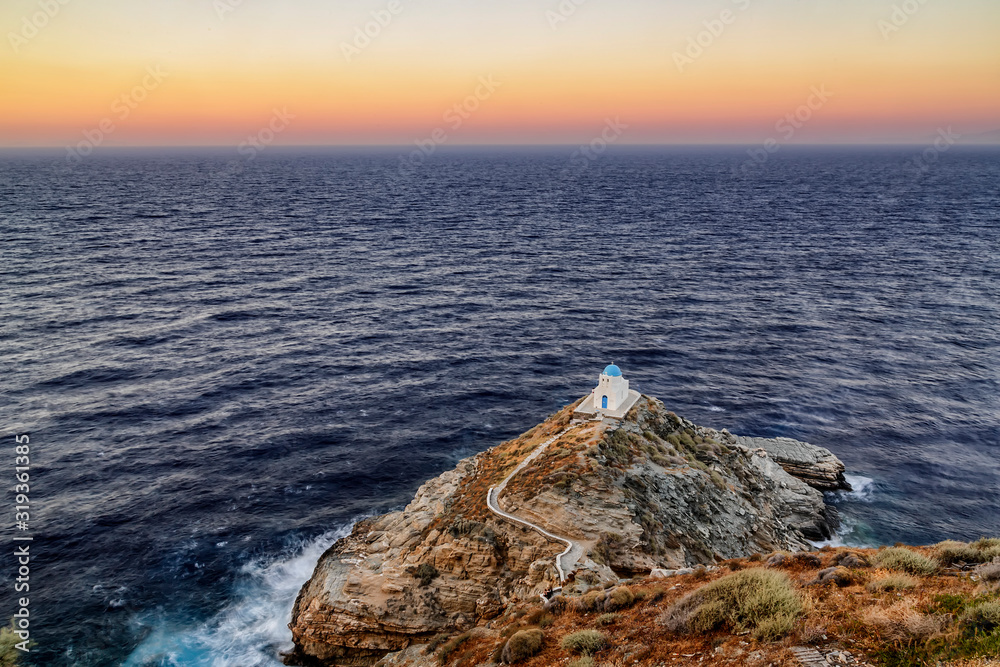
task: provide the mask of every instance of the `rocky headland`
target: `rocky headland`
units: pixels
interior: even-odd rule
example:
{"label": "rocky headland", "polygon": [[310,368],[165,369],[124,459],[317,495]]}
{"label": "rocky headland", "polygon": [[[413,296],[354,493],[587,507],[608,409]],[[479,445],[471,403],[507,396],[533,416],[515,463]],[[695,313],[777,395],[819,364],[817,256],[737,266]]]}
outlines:
{"label": "rocky headland", "polygon": [[[566,595],[640,576],[665,576],[752,555],[809,550],[809,541],[829,538],[837,526],[836,512],[824,503],[822,491],[847,488],[843,464],[828,450],[785,438],[769,439],[743,437],[696,425],[667,410],[660,401],[644,395],[623,419],[581,419],[570,405],[519,437],[460,462],[455,468],[422,485],[405,510],[358,522],[351,535],[337,542],[323,556],[295,602],[291,624],[295,647],[285,662],[302,665],[390,665],[403,654],[444,635],[487,629],[511,608],[564,583]],[[495,501],[506,518],[488,508],[487,495],[493,487],[503,487]],[[555,558],[565,550],[566,582],[562,582]]]}

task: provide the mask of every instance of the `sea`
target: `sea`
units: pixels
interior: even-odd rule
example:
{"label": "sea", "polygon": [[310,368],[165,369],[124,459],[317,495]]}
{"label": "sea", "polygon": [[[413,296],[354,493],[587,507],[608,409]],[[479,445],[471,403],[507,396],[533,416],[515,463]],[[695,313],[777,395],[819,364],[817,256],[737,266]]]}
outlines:
{"label": "sea", "polygon": [[[765,156],[744,147],[440,148],[430,156],[399,147],[316,149],[269,147],[249,160],[233,149],[116,149],[68,159],[66,151],[0,152],[0,467],[5,493],[0,617],[9,618],[29,597],[31,651],[23,665],[276,667],[290,646],[289,609],[321,553],[360,518],[403,508],[422,482],[529,428],[591,389],[604,365],[618,363],[631,385],[697,423],[746,435],[792,437],[827,447],[845,462],[854,491],[829,495],[844,520],[837,540],[851,545],[924,544],[1000,533],[1000,149],[967,147],[784,147]],[[20,501],[15,494],[16,437],[27,435],[31,487]],[[15,593],[17,545],[30,545],[30,593]],[[30,516],[20,527],[13,520],[22,499]]]}

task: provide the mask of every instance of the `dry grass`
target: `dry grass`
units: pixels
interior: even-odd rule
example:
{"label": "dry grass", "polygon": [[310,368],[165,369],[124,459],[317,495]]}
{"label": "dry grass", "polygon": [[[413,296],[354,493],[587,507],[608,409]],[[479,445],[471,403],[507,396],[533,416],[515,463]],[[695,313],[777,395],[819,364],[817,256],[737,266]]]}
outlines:
{"label": "dry grass", "polygon": [[916,588],[919,584],[919,580],[911,576],[903,574],[887,574],[869,582],[865,588],[870,592],[875,592],[879,593],[899,591],[907,591]]}
{"label": "dry grass", "polygon": [[755,637],[764,641],[771,641],[789,633],[802,609],[802,603],[786,574],[760,568],[754,568],[733,573],[700,588],[671,606],[658,620],[670,632],[708,632],[723,626],[738,632],[753,632]]}
{"label": "dry grass", "polygon": [[984,581],[989,582],[996,582],[1000,581],[1000,560],[999,560],[981,565],[975,569],[975,573]]}
{"label": "dry grass", "polygon": [[1000,557],[1000,539],[994,538],[983,538],[971,543],[949,540],[934,545],[935,554],[942,563],[948,565],[960,565],[988,563]]}
{"label": "dry grass", "polygon": [[889,570],[905,572],[911,574],[925,576],[933,574],[940,567],[937,560],[905,547],[890,547],[879,551],[872,560],[876,566]]}
{"label": "dry grass", "polygon": [[[712,665],[794,667],[798,664],[787,649],[789,645],[812,645],[849,650],[858,660],[886,667],[939,664],[966,667],[1000,667],[988,660],[1000,655],[1000,628],[989,630],[997,617],[1000,594],[969,573],[917,575],[866,567],[852,567],[856,581],[847,585],[811,585],[821,570],[845,561],[863,563],[877,560],[875,550],[830,549],[814,553],[816,558],[788,557],[777,570],[762,568],[761,558],[738,559],[736,573],[724,567],[704,573],[707,581],[698,581],[691,575],[677,576],[668,581],[633,580],[627,588],[634,599],[631,605],[611,613],[603,607],[621,587],[568,597],[565,611],[545,611],[530,601],[510,608],[491,635],[466,639],[448,663],[452,667],[473,667],[498,658],[509,637],[547,619],[545,638],[538,654],[517,663],[523,667],[549,667],[557,665],[653,667],[662,664],[694,666]],[[757,572],[783,576],[801,606],[801,612],[786,623],[787,615],[773,625],[758,622],[755,633],[737,634],[750,623],[723,621],[702,632],[678,633],[656,621],[669,612],[691,614],[710,597],[698,591],[740,588],[725,579]],[[608,641],[591,662],[562,646],[566,638],[582,631],[603,632]],[[936,548],[911,548],[910,552],[926,557],[937,554]],[[723,611],[714,607],[697,620],[707,622]],[[768,641],[784,633],[784,640]]]}
{"label": "dry grass", "polygon": [[945,627],[947,620],[944,616],[924,614],[917,609],[917,602],[912,599],[903,599],[886,607],[876,606],[866,608],[861,616],[861,622],[873,630],[883,639],[893,642],[928,639],[940,633]]}
{"label": "dry grass", "polygon": [[600,632],[595,630],[580,630],[564,637],[561,642],[561,647],[566,650],[577,654],[589,656],[600,651],[608,645],[608,641],[607,636]]}

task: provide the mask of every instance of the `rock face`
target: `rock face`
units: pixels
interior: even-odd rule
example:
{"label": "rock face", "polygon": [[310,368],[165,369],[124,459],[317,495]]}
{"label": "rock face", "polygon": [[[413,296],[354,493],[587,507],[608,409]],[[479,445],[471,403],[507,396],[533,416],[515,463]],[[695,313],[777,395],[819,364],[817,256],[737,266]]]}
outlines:
{"label": "rock face", "polygon": [[852,490],[844,477],[845,465],[827,449],[789,438],[782,437],[771,439],[754,437],[738,436],[736,442],[750,449],[761,448],[788,473],[804,481],[813,487],[822,491]]}
{"label": "rock face", "polygon": [[[323,556],[295,602],[291,625],[295,647],[285,662],[302,665],[373,665],[384,657],[447,632],[467,630],[498,616],[511,602],[534,595],[559,582],[553,559],[564,547],[533,531],[496,517],[486,508],[486,494],[544,440],[567,429],[540,455],[510,480],[500,502],[504,510],[584,546],[568,587],[594,585],[626,575],[712,563],[757,552],[806,549],[806,539],[830,537],[836,519],[824,504],[821,492],[785,471],[757,438],[750,444],[731,434],[697,426],[665,410],[661,402],[644,396],[623,420],[573,421],[571,405],[520,437],[465,460],[454,469],[424,484],[405,510],[357,523],[351,536],[337,542]],[[802,450],[817,449],[814,459],[832,470],[840,463],[828,451],[797,442]],[[810,481],[818,474],[808,467]]]}

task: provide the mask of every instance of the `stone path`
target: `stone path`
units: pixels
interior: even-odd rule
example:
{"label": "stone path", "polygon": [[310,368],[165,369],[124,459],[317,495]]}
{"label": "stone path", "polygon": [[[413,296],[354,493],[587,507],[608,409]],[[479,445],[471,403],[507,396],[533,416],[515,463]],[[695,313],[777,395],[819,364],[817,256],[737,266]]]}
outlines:
{"label": "stone path", "polygon": [[806,647],[792,647],[791,650],[803,667],[828,667],[828,663],[823,655],[814,648]]}
{"label": "stone path", "polygon": [[582,556],[584,551],[582,545],[566,538],[555,535],[532,523],[500,509],[498,501],[500,495],[510,480],[518,473],[544,452],[549,445],[573,427],[569,426],[538,445],[498,486],[489,488],[486,500],[489,510],[501,518],[537,531],[545,537],[566,545],[565,550],[555,557],[555,562],[561,583],[565,581],[567,571],[571,571],[573,567]]}
{"label": "stone path", "polygon": [[790,649],[802,667],[832,667],[844,665],[863,667],[869,663],[860,662],[847,651],[825,648],[823,652],[812,647],[795,646]]}

